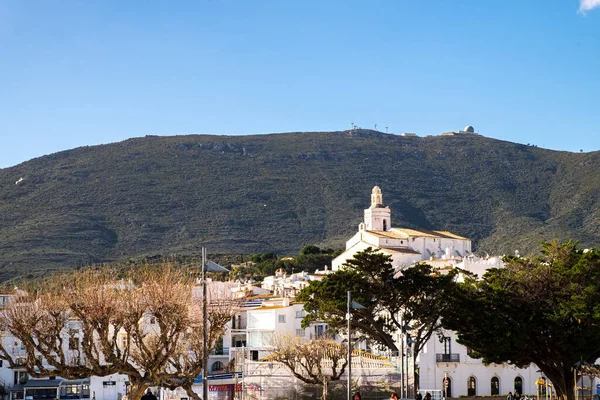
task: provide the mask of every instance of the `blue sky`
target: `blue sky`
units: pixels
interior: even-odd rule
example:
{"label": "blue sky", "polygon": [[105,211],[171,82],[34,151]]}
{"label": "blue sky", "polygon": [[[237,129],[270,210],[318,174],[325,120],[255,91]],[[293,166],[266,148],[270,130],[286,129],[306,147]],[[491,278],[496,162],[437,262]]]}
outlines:
{"label": "blue sky", "polygon": [[600,0],[481,0],[477,1],[391,0],[303,0],[89,1],[0,0],[0,169],[31,158],[79,146],[112,142],[152,134],[162,135],[196,133],[239,134],[349,129],[352,122],[364,128],[374,127],[396,133],[438,134],[470,124],[485,136],[559,150],[600,150]]}

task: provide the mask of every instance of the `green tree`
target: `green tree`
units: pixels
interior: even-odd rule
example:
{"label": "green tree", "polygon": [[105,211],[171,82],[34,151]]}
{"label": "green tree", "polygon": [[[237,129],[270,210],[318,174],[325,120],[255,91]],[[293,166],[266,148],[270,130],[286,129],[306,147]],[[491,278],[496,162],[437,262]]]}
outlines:
{"label": "green tree", "polygon": [[[352,298],[366,308],[353,310],[352,325],[353,332],[395,352],[399,352],[398,345],[394,339],[394,333],[401,331],[411,335],[414,354],[418,354],[434,332],[440,328],[440,316],[449,307],[447,294],[454,286],[456,271],[442,274],[431,266],[420,264],[398,271],[391,265],[391,257],[369,248],[358,253],[339,270],[319,281],[312,282],[296,299],[305,302],[304,309],[308,312],[303,321],[303,326],[308,326],[311,322],[323,321],[336,331],[345,331],[347,324],[346,318],[347,306],[347,291],[351,292]],[[416,374],[416,364],[412,367]]]}
{"label": "green tree", "polygon": [[428,264],[417,264],[401,271],[401,276],[395,280],[395,289],[398,293],[402,309],[403,331],[407,331],[413,341],[412,348],[414,355],[411,359],[413,363],[413,380],[416,394],[417,374],[416,355],[420,353],[433,334],[441,329],[441,316],[454,306],[451,302],[451,294],[455,286],[456,277],[460,271],[455,269],[442,273]]}
{"label": "green tree", "polygon": [[398,318],[400,309],[399,298],[394,289],[394,269],[391,264],[391,258],[387,255],[380,253],[369,248],[364,251],[358,253],[346,263],[345,267],[327,276],[319,281],[314,281],[297,296],[297,300],[305,303],[304,308],[307,313],[302,322],[304,328],[314,321],[322,321],[327,323],[330,329],[337,331],[344,331],[346,326],[347,298],[347,290],[351,291],[353,300],[363,305],[364,309],[353,310],[352,328],[355,333],[362,335],[394,351],[399,351],[391,335],[401,326]]}
{"label": "green tree", "polygon": [[481,280],[466,278],[463,283],[458,283],[451,296],[454,306],[445,311],[443,318],[443,327],[457,331],[459,342],[469,347],[487,363],[500,363],[507,362],[523,368],[534,362],[553,383],[558,396],[571,400],[574,394],[573,382],[574,364],[579,361],[593,363],[600,355],[600,286],[600,250],[581,250],[574,241],[563,243],[543,243],[540,257],[530,258],[509,257],[505,268],[488,270]]}

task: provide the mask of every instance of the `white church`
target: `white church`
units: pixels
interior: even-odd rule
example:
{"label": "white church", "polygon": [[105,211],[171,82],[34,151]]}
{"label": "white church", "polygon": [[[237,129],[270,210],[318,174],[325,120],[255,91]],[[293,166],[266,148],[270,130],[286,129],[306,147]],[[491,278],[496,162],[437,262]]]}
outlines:
{"label": "white church", "polygon": [[[488,268],[504,266],[500,257],[479,258],[472,254],[471,240],[446,231],[399,228],[392,227],[390,208],[383,205],[382,190],[376,185],[372,190],[370,207],[364,210],[364,221],[359,224],[358,231],[346,244],[346,250],[332,262],[332,269],[337,270],[357,253],[369,247],[391,256],[393,266],[399,269],[407,268],[417,262],[425,261],[432,266],[444,268],[459,267],[481,276]],[[496,364],[486,365],[479,359],[470,357],[470,350],[457,342],[455,332],[445,331],[443,335],[435,333],[420,353],[415,355],[419,371],[419,387],[422,392],[430,392],[435,400],[463,396],[492,396],[505,395],[510,391],[528,394],[535,394],[537,390],[536,381],[540,376],[535,365],[522,369],[506,364]],[[400,347],[407,348],[406,337],[399,334],[397,340],[404,343]]]}
{"label": "white church", "polygon": [[346,244],[346,250],[332,261],[332,270],[336,270],[357,253],[371,247],[391,256],[393,266],[400,270],[417,262],[427,260],[453,260],[458,261],[465,257],[471,255],[471,240],[449,232],[444,231],[400,228],[392,228],[391,217],[391,211],[389,207],[383,205],[382,190],[376,185],[372,190],[370,207],[364,210],[364,221],[359,224],[358,231]]}

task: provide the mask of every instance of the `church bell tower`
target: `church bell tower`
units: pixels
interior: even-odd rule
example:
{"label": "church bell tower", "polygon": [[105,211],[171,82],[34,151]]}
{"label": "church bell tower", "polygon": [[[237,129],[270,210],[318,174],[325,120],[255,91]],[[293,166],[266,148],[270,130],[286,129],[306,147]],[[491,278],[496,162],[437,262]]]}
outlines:
{"label": "church bell tower", "polygon": [[366,230],[377,231],[389,231],[391,228],[391,212],[389,207],[384,207],[382,199],[382,191],[377,185],[372,189],[371,198],[371,204],[369,208],[364,210],[364,226]]}

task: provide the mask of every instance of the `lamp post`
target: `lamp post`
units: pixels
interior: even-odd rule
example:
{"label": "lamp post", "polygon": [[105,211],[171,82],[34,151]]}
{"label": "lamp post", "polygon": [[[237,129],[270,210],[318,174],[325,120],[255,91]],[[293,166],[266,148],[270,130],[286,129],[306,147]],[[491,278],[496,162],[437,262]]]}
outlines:
{"label": "lamp post", "polygon": [[537,395],[537,399],[539,400],[541,396],[541,390],[544,384],[546,384],[546,389],[543,397],[547,397],[547,388],[546,379],[544,376],[543,371],[540,369],[535,372],[540,373],[540,378],[536,381]]}
{"label": "lamp post", "polygon": [[208,356],[207,330],[208,328],[207,300],[206,272],[229,272],[229,270],[211,261],[207,263],[206,258],[206,248],[202,247],[202,312],[203,334],[202,372],[203,400],[208,400],[208,384],[207,380]]}
{"label": "lamp post", "polygon": [[347,372],[348,370],[347,379],[347,399],[350,400],[352,399],[351,375],[352,357],[353,346],[351,340],[351,309],[364,309],[365,307],[351,299],[351,292],[347,290],[347,318],[348,340],[348,356],[347,354],[348,361],[348,365]]}
{"label": "lamp post", "polygon": [[[584,366],[591,365],[585,361],[584,362],[582,358],[577,362],[573,364],[575,367],[574,373],[575,377],[574,381],[574,392],[576,400],[580,399],[579,398],[578,396],[577,385],[577,370],[581,371],[581,367]],[[580,373],[581,379],[581,400],[583,400],[583,375],[584,374]]]}

